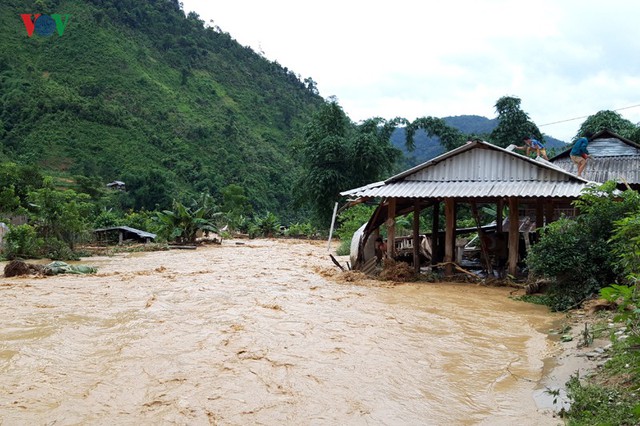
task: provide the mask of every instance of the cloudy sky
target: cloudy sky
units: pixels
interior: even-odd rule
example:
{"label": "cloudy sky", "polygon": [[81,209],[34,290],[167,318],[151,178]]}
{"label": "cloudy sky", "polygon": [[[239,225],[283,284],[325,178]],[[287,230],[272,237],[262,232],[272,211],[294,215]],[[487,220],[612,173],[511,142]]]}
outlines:
{"label": "cloudy sky", "polygon": [[640,122],[640,3],[636,0],[581,1],[575,0],[539,0],[532,2],[505,0],[453,0],[447,1],[419,0],[325,0],[320,2],[284,0],[182,0],[186,11],[196,11],[208,25],[218,26],[243,45],[248,46],[306,78],[314,78],[323,97],[335,96],[353,121],[379,116],[388,119],[399,116],[412,120],[417,117],[473,114],[495,118],[495,101],[506,95],[520,97],[523,109],[545,134],[570,142],[585,117],[601,110],[615,110],[634,123]]}

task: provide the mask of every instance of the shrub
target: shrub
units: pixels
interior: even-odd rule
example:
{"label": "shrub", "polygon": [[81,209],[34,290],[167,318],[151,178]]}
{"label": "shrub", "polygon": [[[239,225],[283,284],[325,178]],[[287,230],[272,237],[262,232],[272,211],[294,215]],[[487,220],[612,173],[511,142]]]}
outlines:
{"label": "shrub", "polygon": [[27,224],[16,226],[10,226],[10,230],[6,235],[4,239],[4,254],[6,258],[10,260],[18,258],[35,258],[40,257],[44,242],[43,239],[38,237],[35,228]]}
{"label": "shrub", "polygon": [[56,238],[50,238],[45,241],[45,245],[46,257],[47,257],[53,260],[59,260],[63,261],[74,260],[80,260],[79,254],[73,250],[69,248],[68,244]]}
{"label": "shrub", "polygon": [[120,224],[145,231],[155,233],[159,233],[160,229],[159,225],[155,219],[155,212],[151,212],[147,210],[143,209],[139,211],[130,211],[125,214],[124,218],[120,219]]}
{"label": "shrub", "polygon": [[122,220],[119,215],[111,210],[103,210],[96,218],[93,224],[95,228],[106,228],[121,225]]}
{"label": "shrub", "polygon": [[595,271],[598,266],[591,261],[591,248],[582,228],[576,221],[564,218],[552,223],[543,229],[541,239],[531,250],[527,258],[527,263],[532,273],[539,276],[553,277],[553,284],[549,290],[549,302],[552,309],[557,310],[566,310],[598,290],[600,286],[595,277]]}
{"label": "shrub", "polygon": [[618,243],[611,240],[615,219],[622,217],[626,214],[640,209],[640,199],[637,192],[628,190],[620,194],[615,191],[615,182],[609,182],[599,187],[587,190],[575,203],[582,213],[575,219],[561,219],[542,229],[540,241],[531,250],[527,258],[527,264],[534,275],[549,277],[554,282],[549,291],[550,307],[555,310],[565,310],[577,305],[610,283],[618,282],[624,279],[623,272],[614,249]]}
{"label": "shrub", "polygon": [[572,376],[567,383],[567,394],[571,402],[570,408],[567,413],[570,418],[569,424],[600,425],[638,425],[640,406],[635,399],[618,389],[611,387],[603,387],[581,383],[578,376]]}
{"label": "shrub", "polygon": [[252,222],[250,218],[242,214],[238,215],[228,214],[226,216],[227,223],[230,229],[237,232],[242,233],[248,233],[251,226]]}
{"label": "shrub", "polygon": [[249,235],[253,238],[257,236],[262,236],[271,238],[280,232],[280,222],[277,216],[270,212],[266,212],[268,213],[263,217],[258,217],[254,219],[254,223],[249,227]]}
{"label": "shrub", "polygon": [[295,223],[289,226],[289,228],[285,231],[285,235],[289,237],[296,237],[298,238],[303,237],[311,239],[319,236],[319,232],[309,221],[304,223]]}
{"label": "shrub", "polygon": [[336,250],[336,254],[339,256],[345,256],[350,255],[350,240],[341,240],[340,244]]}

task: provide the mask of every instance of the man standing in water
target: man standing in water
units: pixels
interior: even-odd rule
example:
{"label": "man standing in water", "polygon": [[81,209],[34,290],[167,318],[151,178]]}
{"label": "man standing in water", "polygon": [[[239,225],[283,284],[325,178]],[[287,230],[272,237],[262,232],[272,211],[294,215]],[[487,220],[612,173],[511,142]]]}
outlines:
{"label": "man standing in water", "polygon": [[578,166],[577,172],[577,176],[581,177],[582,173],[586,167],[588,159],[593,157],[589,153],[587,149],[588,144],[589,140],[592,136],[592,132],[586,132],[585,135],[577,140],[574,145],[570,152],[570,159]]}

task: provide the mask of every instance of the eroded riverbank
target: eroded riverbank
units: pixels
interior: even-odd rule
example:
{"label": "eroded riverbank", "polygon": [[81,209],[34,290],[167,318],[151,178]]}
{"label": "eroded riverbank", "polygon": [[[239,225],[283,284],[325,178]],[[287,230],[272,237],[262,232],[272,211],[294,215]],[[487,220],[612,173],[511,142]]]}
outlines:
{"label": "eroded riverbank", "polygon": [[554,349],[546,334],[555,318],[546,308],[510,300],[508,289],[480,287],[472,284],[409,284],[396,286],[341,282],[324,277],[318,270],[331,267],[324,244],[290,240],[257,240],[238,245],[233,241],[192,251],[153,252],[87,260],[100,268],[96,276],[59,276],[42,279],[18,278],[0,279],[0,416],[5,424],[237,424],[501,424],[540,425],[561,423],[547,414],[538,411],[532,395],[543,374],[543,361]]}

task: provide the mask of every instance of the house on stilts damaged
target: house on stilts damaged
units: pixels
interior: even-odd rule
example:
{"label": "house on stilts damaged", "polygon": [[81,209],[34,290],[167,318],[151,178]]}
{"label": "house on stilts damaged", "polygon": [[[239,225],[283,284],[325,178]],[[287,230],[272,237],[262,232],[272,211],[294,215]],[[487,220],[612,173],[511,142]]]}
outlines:
{"label": "house on stilts damaged", "polygon": [[[393,259],[403,252],[418,272],[421,267],[436,266],[443,267],[446,275],[452,275],[456,264],[456,235],[463,231],[456,226],[457,209],[466,204],[474,215],[482,253],[483,265],[488,272],[503,266],[508,273],[515,276],[525,255],[524,248],[536,234],[536,230],[562,216],[575,214],[571,202],[579,197],[584,188],[595,184],[540,158],[534,159],[518,154],[483,141],[473,141],[383,181],[341,192],[348,200],[346,207],[365,202],[375,202],[377,207],[369,220],[354,237],[352,244],[352,264],[354,269],[366,270],[375,262],[374,243],[384,226],[387,235],[386,254]],[[396,239],[396,218],[413,213],[412,235]],[[496,212],[493,227],[480,223],[477,211],[483,207],[490,207]],[[430,230],[420,229],[420,213],[431,209],[432,225]],[[444,215],[444,230],[440,226],[440,216]]]}

